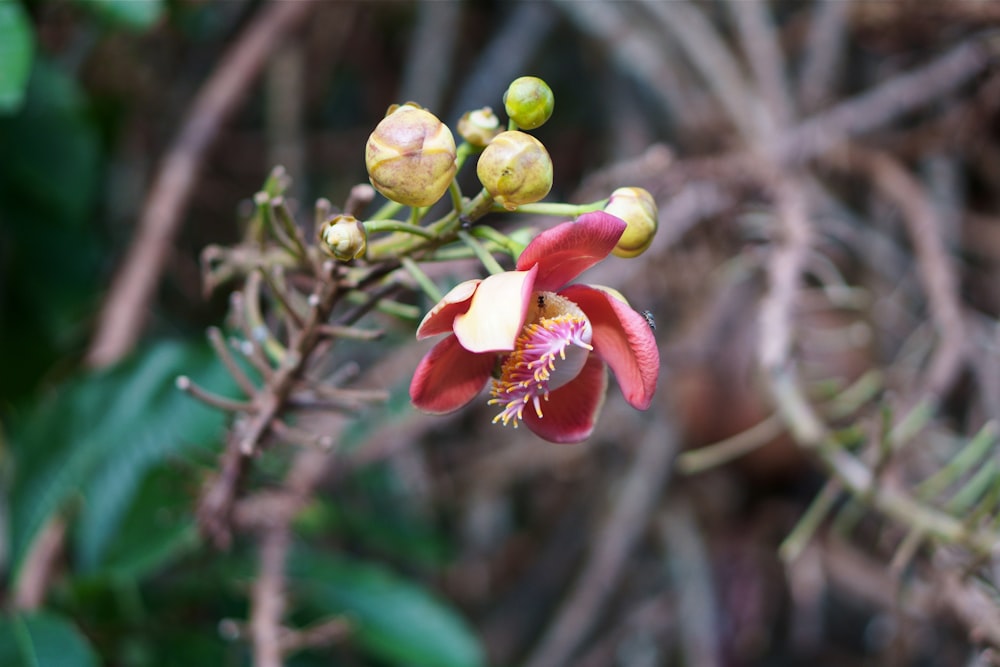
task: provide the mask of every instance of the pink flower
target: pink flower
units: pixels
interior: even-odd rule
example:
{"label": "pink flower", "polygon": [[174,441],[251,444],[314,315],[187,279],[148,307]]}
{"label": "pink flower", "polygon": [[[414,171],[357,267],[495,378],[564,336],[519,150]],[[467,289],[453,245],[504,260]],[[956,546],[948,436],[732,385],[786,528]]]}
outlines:
{"label": "pink flower", "polygon": [[609,254],[627,227],[623,221],[602,211],[581,215],[576,222],[564,222],[540,234],[524,249],[515,270],[457,284],[425,317],[417,330],[418,339],[449,332],[419,363],[411,384],[410,397],[415,406],[429,413],[444,413],[456,410],[475,398],[497,369],[499,375],[493,379],[489,403],[502,408],[493,421],[516,426],[521,422],[543,439],[561,443],[580,442],[591,435],[607,389],[606,365],[612,369],[627,401],[638,410],[648,409],[655,391],[659,370],[659,357],[655,339],[644,317],[607,291],[582,284],[566,284]]}

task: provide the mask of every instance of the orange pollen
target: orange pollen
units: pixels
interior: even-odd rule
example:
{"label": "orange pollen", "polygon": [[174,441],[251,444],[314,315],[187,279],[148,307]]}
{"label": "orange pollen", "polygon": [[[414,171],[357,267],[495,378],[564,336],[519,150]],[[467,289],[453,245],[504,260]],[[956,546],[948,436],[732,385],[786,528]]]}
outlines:
{"label": "orange pollen", "polygon": [[514,350],[503,359],[500,378],[493,381],[489,405],[504,405],[503,410],[493,418],[493,423],[502,422],[506,427],[511,421],[516,429],[526,407],[531,402],[537,417],[542,418],[541,400],[548,400],[550,391],[549,386],[558,359],[565,360],[567,348],[572,344],[592,352],[593,348],[584,337],[589,323],[586,318],[575,314],[565,314],[550,318],[542,318],[525,326],[516,341]]}

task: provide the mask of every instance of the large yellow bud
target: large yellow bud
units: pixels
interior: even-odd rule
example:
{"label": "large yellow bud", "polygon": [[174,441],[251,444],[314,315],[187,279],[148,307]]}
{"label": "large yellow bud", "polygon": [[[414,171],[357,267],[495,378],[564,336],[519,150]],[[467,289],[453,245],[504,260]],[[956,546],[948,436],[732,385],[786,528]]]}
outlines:
{"label": "large yellow bud", "polygon": [[451,131],[436,116],[425,110],[409,104],[390,108],[388,115],[377,125],[366,144],[366,165],[372,185],[388,199],[405,205],[417,207],[430,206],[440,199],[447,190],[456,172],[456,147]]}

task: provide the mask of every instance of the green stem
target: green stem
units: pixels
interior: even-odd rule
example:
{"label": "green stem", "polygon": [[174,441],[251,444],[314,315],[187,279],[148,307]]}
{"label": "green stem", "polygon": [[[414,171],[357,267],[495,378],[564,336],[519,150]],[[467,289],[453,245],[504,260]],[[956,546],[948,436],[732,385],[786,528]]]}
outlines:
{"label": "green stem", "polygon": [[970,470],[979,465],[988,455],[997,439],[998,433],[997,424],[991,421],[986,423],[978,433],[944,466],[917,486],[915,492],[918,497],[924,499],[929,499],[939,496],[950,486]]}
{"label": "green stem", "polygon": [[[601,210],[607,205],[608,199],[598,201],[586,204],[576,205],[564,203],[544,202],[540,202],[520,205],[512,212],[544,215],[578,217],[584,213]],[[507,211],[501,205],[495,205],[492,210],[499,212]]]}
{"label": "green stem", "polygon": [[364,228],[369,234],[381,232],[401,232],[421,237],[427,239],[434,239],[436,235],[422,227],[401,221],[393,220],[368,220],[363,223]]}
{"label": "green stem", "polygon": [[308,256],[301,234],[283,197],[273,197],[270,202],[272,212],[279,222],[285,233],[294,245],[297,255],[305,260]]}
{"label": "green stem", "polygon": [[457,231],[458,238],[473,250],[479,260],[490,273],[495,275],[505,271],[501,265],[496,260],[474,237],[464,230]]}
{"label": "green stem", "polygon": [[265,323],[260,306],[260,288],[263,277],[261,271],[254,271],[248,275],[245,286],[244,313],[251,334],[252,342],[261,346],[272,361],[277,364],[281,364],[287,351],[284,347],[273,335],[270,329]]}
{"label": "green stem", "polygon": [[489,193],[484,189],[473,199],[465,203],[461,211],[453,210],[438,220],[423,227],[434,238],[420,239],[390,237],[369,245],[368,258],[371,261],[388,257],[398,257],[411,254],[419,250],[432,249],[451,242],[457,237],[457,232],[464,221],[473,222],[490,212],[492,201]]}
{"label": "green stem", "polygon": [[369,220],[387,220],[395,216],[398,212],[404,208],[404,205],[394,201],[389,200],[379,208],[379,209]]}
{"label": "green stem", "polygon": [[478,238],[493,242],[509,254],[516,260],[524,250],[525,245],[518,242],[506,235],[489,226],[477,226],[472,229],[472,235]]}
{"label": "green stem", "polygon": [[403,256],[399,259],[402,265],[430,299],[435,303],[440,302],[443,296],[435,284],[419,266],[413,259],[407,256]]}
{"label": "green stem", "polygon": [[[387,299],[379,299],[375,306],[377,311],[407,320],[418,320],[421,316],[421,310],[415,306],[401,303]],[[351,303],[358,304],[365,303],[368,297],[364,292],[352,291],[347,294],[347,300]]]}
{"label": "green stem", "polygon": [[299,250],[293,240],[289,238],[282,228],[275,222],[275,216],[270,197],[266,192],[260,191],[254,197],[254,201],[257,207],[258,215],[265,229],[271,232],[271,233],[281,247],[294,257],[301,258],[305,256],[299,254]]}
{"label": "green stem", "polygon": [[461,189],[456,180],[453,179],[449,186],[449,191],[452,202],[452,208],[457,211],[462,209],[462,194]]}
{"label": "green stem", "polygon": [[[470,222],[475,222],[493,210],[494,203],[492,197],[484,187],[477,195],[464,206],[461,212],[460,219]],[[503,211],[504,210],[501,206],[498,210]]]}
{"label": "green stem", "polygon": [[782,542],[779,548],[779,554],[784,563],[790,563],[796,560],[833,507],[843,489],[840,483],[834,479],[830,479],[815,498],[793,529]]}

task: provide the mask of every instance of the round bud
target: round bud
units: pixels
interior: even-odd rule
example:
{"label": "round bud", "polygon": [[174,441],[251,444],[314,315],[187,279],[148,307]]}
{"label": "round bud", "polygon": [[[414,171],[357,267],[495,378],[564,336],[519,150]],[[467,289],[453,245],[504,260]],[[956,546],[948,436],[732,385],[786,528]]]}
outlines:
{"label": "round bud", "polygon": [[440,199],[447,190],[456,172],[456,146],[450,130],[436,116],[425,110],[408,104],[391,107],[386,117],[376,126],[366,145],[366,165],[372,185],[388,199],[405,205],[417,207],[428,206]]}
{"label": "round bud", "polygon": [[477,163],[477,174],[481,183],[497,203],[513,211],[519,205],[539,201],[550,191],[553,178],[552,162],[543,144],[532,136],[518,131],[505,131],[498,135],[484,150]]}
{"label": "round bud", "polygon": [[482,109],[466,112],[458,121],[457,127],[459,135],[471,145],[480,148],[486,147],[500,132],[499,120],[490,107],[483,107]]}
{"label": "round bud", "polygon": [[531,130],[541,126],[551,117],[554,107],[554,96],[552,90],[543,80],[536,77],[526,76],[514,80],[508,88],[503,97],[506,112],[509,117],[518,127]]}
{"label": "round bud", "polygon": [[367,235],[362,223],[352,216],[348,215],[337,215],[325,221],[320,227],[318,233],[320,248],[328,255],[342,261],[346,261],[360,257],[365,253],[367,245]]}
{"label": "round bud", "polygon": [[645,251],[651,243],[658,227],[658,207],[653,197],[646,189],[635,187],[625,187],[614,190],[604,211],[621,219],[628,225],[612,253],[617,256],[627,258],[636,257]]}

